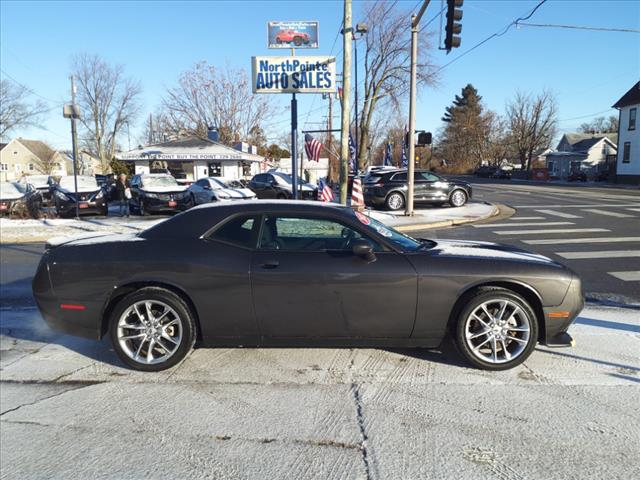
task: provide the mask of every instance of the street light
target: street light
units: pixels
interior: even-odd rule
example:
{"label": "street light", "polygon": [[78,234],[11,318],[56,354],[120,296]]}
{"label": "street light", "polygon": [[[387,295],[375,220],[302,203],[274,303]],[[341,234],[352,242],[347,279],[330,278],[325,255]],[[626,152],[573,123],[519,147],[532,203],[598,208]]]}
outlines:
{"label": "street light", "polygon": [[[356,148],[355,171],[356,177],[358,173],[359,140],[358,135],[359,134],[358,121],[358,65],[357,44],[357,40],[363,37],[368,31],[368,26],[363,23],[358,23],[352,35],[352,38],[354,42],[355,66],[355,142]],[[359,37],[355,36],[359,33]]]}
{"label": "street light", "polygon": [[79,204],[77,182],[77,138],[76,121],[80,116],[80,110],[75,101],[76,90],[75,87],[74,77],[72,75],[71,80],[71,85],[72,103],[63,105],[63,117],[71,119],[72,141],[73,169],[74,175],[74,186],[76,219],[79,219]]}

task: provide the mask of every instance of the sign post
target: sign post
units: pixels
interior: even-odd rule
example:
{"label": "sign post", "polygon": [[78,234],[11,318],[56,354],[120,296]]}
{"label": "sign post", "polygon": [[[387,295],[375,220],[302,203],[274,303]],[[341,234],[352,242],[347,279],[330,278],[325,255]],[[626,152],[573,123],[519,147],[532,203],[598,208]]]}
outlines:
{"label": "sign post", "polygon": [[298,184],[296,163],[297,153],[297,104],[296,93],[293,92],[291,102],[291,138],[292,146],[291,150],[292,172],[292,192],[294,201],[298,199],[298,193],[297,184]]}

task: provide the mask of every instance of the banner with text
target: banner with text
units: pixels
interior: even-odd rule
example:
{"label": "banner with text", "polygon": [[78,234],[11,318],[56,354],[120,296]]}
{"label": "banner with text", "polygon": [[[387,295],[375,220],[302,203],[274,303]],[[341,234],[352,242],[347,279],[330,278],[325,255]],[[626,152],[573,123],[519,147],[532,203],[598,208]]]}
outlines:
{"label": "banner with text", "polygon": [[268,23],[268,48],[272,49],[293,48],[318,48],[318,21],[272,21]]}
{"label": "banner with text", "polygon": [[331,93],[336,91],[336,64],[335,57],[323,56],[266,56],[264,57],[252,57],[252,76],[254,93]]}

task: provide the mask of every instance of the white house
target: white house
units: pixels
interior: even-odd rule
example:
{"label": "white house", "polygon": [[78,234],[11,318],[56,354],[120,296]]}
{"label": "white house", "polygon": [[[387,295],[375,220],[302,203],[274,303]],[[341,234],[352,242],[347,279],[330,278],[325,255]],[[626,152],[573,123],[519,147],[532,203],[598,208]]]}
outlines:
{"label": "white house", "polygon": [[17,180],[26,175],[41,175],[43,174],[57,176],[66,175],[70,164],[68,164],[64,155],[59,152],[52,149],[43,142],[36,140],[29,140],[21,138],[15,138],[6,144],[2,144],[0,150],[0,181],[12,181]]}
{"label": "white house", "polygon": [[616,168],[616,181],[620,183],[628,183],[640,185],[640,136],[637,116],[640,109],[640,80],[612,106],[619,110],[618,141],[619,148],[617,153]]}
{"label": "white house", "polygon": [[232,148],[213,140],[200,138],[196,136],[188,136],[182,138],[129,151],[116,154],[116,159],[126,163],[133,164],[135,174],[149,173],[152,169],[168,169],[176,178],[191,181],[210,176],[231,179],[250,178],[259,172],[264,158],[255,153],[255,147],[242,143]]}
{"label": "white house", "polygon": [[565,133],[561,139],[555,152],[546,153],[546,164],[550,178],[566,179],[572,171],[581,170],[593,177],[607,170],[607,158],[616,154],[617,148],[616,142],[617,134],[593,134]]}

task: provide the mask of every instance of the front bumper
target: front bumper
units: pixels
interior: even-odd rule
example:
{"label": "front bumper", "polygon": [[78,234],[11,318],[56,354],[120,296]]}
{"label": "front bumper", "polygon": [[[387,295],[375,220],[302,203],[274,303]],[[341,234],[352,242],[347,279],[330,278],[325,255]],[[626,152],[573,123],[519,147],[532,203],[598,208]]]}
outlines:
{"label": "front bumper", "polygon": [[[95,214],[100,215],[105,213],[106,203],[104,199],[100,199],[95,201],[83,201],[79,202],[79,207],[78,211],[80,215]],[[59,212],[63,215],[75,214],[76,208],[76,203],[71,201],[63,203],[59,203]]]}
{"label": "front bumper", "polygon": [[553,307],[543,307],[543,311],[545,318],[545,332],[543,344],[550,347],[566,347],[574,345],[572,337],[567,332],[584,307],[584,298],[580,279],[575,274],[561,304]]}
{"label": "front bumper", "polygon": [[181,198],[154,198],[146,197],[140,200],[144,205],[145,210],[149,212],[173,212],[186,210],[192,206],[188,194]]}

